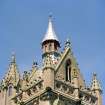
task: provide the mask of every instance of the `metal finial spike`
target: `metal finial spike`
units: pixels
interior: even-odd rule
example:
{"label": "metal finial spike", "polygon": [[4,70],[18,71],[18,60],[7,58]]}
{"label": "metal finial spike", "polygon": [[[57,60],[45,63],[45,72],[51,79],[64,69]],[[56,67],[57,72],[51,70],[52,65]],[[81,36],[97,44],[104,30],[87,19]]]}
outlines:
{"label": "metal finial spike", "polygon": [[49,21],[48,19],[49,23],[53,24],[52,23],[52,13],[50,13],[49,16]]}

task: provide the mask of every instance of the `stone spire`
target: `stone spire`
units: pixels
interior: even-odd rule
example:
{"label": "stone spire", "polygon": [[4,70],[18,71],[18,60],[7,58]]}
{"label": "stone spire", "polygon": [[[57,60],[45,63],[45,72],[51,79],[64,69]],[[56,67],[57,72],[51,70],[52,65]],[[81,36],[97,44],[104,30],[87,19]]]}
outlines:
{"label": "stone spire", "polygon": [[15,54],[12,54],[10,63],[8,71],[5,77],[5,80],[6,84],[13,84],[15,86],[18,84],[20,77],[19,73],[17,69],[16,61]]}
{"label": "stone spire", "polygon": [[91,87],[92,93],[96,96],[97,96],[98,101],[97,99],[97,105],[102,105],[102,91],[99,81],[97,80],[97,76],[94,72],[93,77]]}
{"label": "stone spire", "polygon": [[101,91],[102,90],[99,82],[97,79],[97,76],[95,72],[93,75],[91,87],[91,90],[97,90]]}
{"label": "stone spire", "polygon": [[42,41],[42,43],[49,40],[54,40],[58,42],[59,42],[59,41],[55,32],[52,22],[52,16],[51,15],[49,16],[48,27],[46,33]]}

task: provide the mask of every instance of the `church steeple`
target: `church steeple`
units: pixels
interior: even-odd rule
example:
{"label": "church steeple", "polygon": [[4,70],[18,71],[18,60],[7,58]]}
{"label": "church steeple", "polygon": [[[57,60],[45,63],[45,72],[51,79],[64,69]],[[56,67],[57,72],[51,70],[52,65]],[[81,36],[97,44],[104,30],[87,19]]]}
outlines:
{"label": "church steeple", "polygon": [[52,21],[52,17],[50,14],[48,22],[48,27],[44,37],[42,41],[42,43],[43,53],[55,51],[58,51],[58,49],[60,46],[60,44],[54,29]]}

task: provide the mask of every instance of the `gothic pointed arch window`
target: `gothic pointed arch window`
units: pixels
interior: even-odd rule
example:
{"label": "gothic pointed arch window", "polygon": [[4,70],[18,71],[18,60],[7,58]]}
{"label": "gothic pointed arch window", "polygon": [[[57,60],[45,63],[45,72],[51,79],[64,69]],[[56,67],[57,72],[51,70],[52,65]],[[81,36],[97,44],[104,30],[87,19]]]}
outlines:
{"label": "gothic pointed arch window", "polygon": [[70,81],[71,83],[71,60],[69,58],[66,62],[65,69],[65,79],[66,81]]}
{"label": "gothic pointed arch window", "polygon": [[12,88],[11,84],[8,88],[8,96],[11,96],[12,94]]}

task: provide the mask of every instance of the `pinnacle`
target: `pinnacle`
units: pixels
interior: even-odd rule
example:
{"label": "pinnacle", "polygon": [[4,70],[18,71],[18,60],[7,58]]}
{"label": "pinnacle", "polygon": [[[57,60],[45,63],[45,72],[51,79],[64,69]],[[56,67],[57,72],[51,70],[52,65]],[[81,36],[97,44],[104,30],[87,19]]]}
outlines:
{"label": "pinnacle", "polygon": [[11,58],[11,63],[16,63],[16,59],[15,54],[13,51]]}
{"label": "pinnacle", "polygon": [[99,82],[97,79],[97,74],[95,73],[93,73],[93,75],[91,87],[92,90],[102,90]]}
{"label": "pinnacle", "polygon": [[[20,78],[20,75],[17,68],[16,62],[15,53],[13,51],[11,58],[11,60],[8,70],[7,74],[6,72],[5,81],[7,81],[9,82],[7,83],[11,83],[15,86],[16,86]],[[9,80],[10,81],[8,81],[8,80]]]}

